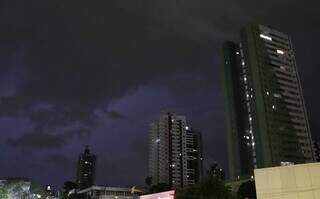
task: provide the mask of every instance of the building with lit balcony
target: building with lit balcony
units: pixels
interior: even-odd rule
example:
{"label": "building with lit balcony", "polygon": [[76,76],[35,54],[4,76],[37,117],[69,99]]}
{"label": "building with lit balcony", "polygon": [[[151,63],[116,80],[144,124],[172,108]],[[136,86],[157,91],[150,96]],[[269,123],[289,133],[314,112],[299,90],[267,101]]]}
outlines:
{"label": "building with lit balcony", "polygon": [[245,27],[241,32],[241,39],[240,43],[230,42],[225,43],[223,49],[224,60],[223,74],[226,114],[226,121],[228,148],[229,164],[229,171],[231,179],[235,179],[244,176],[253,176],[253,169],[277,166],[313,162],[314,160],[311,137],[302,90],[292,43],[289,36],[273,28],[261,25],[252,24]]}
{"label": "building with lit balcony", "polygon": [[149,154],[149,177],[152,177],[152,185],[163,183],[165,183],[173,187],[178,187],[197,183],[200,179],[202,175],[202,158],[201,135],[200,133],[189,128],[187,125],[185,116],[169,112],[163,112],[160,117],[160,120],[151,124],[150,127]]}

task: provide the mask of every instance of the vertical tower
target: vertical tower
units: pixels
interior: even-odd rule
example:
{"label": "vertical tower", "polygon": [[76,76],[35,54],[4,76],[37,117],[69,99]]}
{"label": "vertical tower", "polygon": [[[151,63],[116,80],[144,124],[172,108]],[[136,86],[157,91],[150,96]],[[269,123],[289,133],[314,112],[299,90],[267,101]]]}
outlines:
{"label": "vertical tower", "polygon": [[254,168],[259,168],[284,165],[310,162],[314,161],[310,132],[306,113],[302,91],[292,44],[289,36],[279,31],[269,27],[260,25],[249,25],[242,30],[241,35],[241,44],[227,42],[224,47],[224,78],[226,105],[227,129],[229,152],[229,161],[231,178],[238,176],[251,175]]}
{"label": "vertical tower", "polygon": [[177,187],[195,183],[197,179],[191,180],[190,177],[201,174],[200,170],[200,166],[192,166],[197,164],[192,162],[196,159],[202,161],[201,153],[199,152],[201,139],[200,137],[195,138],[190,130],[187,134],[186,117],[184,116],[168,112],[162,112],[159,122],[155,122],[151,124],[150,129],[149,156],[149,176],[152,177],[153,184],[166,183],[173,187]]}
{"label": "vertical tower", "polygon": [[80,190],[86,188],[90,187],[90,186],[94,185],[95,181],[95,174],[96,160],[96,156],[90,153],[89,147],[87,145],[84,152],[85,153],[83,153],[79,155],[78,164],[77,177],[77,181]]}
{"label": "vertical tower", "polygon": [[228,41],[223,45],[224,65],[222,69],[223,73],[223,79],[225,102],[225,116],[226,120],[227,142],[228,150],[229,172],[230,177],[233,179],[239,176],[250,176],[253,169],[253,160],[252,156],[253,154],[252,147],[250,147],[251,142],[250,142],[252,130],[249,125],[249,117],[250,109],[248,109],[248,98],[246,97],[245,84],[243,77],[242,79],[243,73],[247,70],[243,70],[242,62],[242,58],[239,44]]}
{"label": "vertical tower", "polygon": [[203,164],[202,143],[202,137],[200,132],[190,128],[190,127],[186,126],[186,149],[187,153],[186,154],[187,168],[186,172],[187,178],[187,184],[190,185],[198,183],[201,179],[203,175]]}

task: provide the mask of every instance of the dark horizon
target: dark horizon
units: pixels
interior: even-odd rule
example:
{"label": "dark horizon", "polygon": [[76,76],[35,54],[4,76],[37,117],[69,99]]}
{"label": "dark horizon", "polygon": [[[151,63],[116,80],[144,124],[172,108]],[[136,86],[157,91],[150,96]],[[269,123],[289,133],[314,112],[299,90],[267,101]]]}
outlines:
{"label": "dark horizon", "polygon": [[46,2],[38,0],[30,2],[23,2],[15,0],[6,0],[1,2],[0,33],[0,127],[0,177],[27,177],[43,184],[51,184],[60,188],[66,180],[76,181],[77,157],[88,144],[92,152],[97,155],[97,183],[115,186],[136,185],[144,185],[144,179],[147,175],[147,148],[149,123],[159,118],[161,110],[170,110],[186,116],[189,125],[203,133],[203,141],[205,165],[216,162],[227,169],[227,164],[221,72],[221,51],[222,43],[227,40],[238,41],[239,30],[248,23],[257,22],[274,27],[291,36],[295,51],[311,128],[312,135],[319,138],[320,124],[316,119],[320,116],[319,95],[315,88],[320,82],[316,76],[320,71],[320,65],[317,54],[320,43],[320,16],[318,12],[319,3],[312,0],[307,4],[301,1],[269,1],[257,2],[252,0],[240,3],[234,0],[215,2],[207,0],[199,2],[190,1],[152,0],[143,0],[138,3],[128,0],[118,0],[89,2],[80,0],[64,2]]}

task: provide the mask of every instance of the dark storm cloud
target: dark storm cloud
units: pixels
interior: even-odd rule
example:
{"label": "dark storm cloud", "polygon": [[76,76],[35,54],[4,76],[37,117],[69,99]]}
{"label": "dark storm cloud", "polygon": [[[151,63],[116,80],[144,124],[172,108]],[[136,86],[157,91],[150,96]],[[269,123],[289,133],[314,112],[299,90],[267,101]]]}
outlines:
{"label": "dark storm cloud", "polygon": [[66,145],[72,138],[76,138],[85,139],[92,133],[89,128],[82,125],[76,124],[69,126],[62,126],[61,128],[55,127],[58,128],[59,133],[53,132],[50,128],[46,128],[42,126],[37,126],[30,132],[24,133],[21,137],[15,138],[8,138],[7,143],[11,146],[20,148],[39,149],[53,149],[60,148]]}
{"label": "dark storm cloud", "polygon": [[40,132],[42,133],[32,132],[34,133],[27,133],[23,135],[23,136],[16,139],[11,138],[7,141],[9,145],[16,147],[31,148],[43,149],[46,148],[59,148],[65,145],[66,143],[64,136],[58,135],[54,135]]}
{"label": "dark storm cloud", "polygon": [[[87,120],[93,109],[107,100],[122,96],[127,92],[156,77],[169,72],[176,73],[181,70],[195,70],[195,57],[190,55],[196,53],[208,53],[207,49],[203,48],[209,40],[220,43],[222,39],[234,38],[239,27],[256,15],[264,21],[269,21],[263,17],[267,13],[273,12],[274,16],[267,16],[271,20],[276,19],[279,24],[283,21],[289,21],[288,16],[298,9],[301,3],[285,1],[276,1],[260,2],[258,6],[255,1],[238,2],[231,0],[224,1],[224,3],[206,0],[195,2],[190,0],[184,1],[173,1],[169,0],[159,1],[154,0],[135,2],[123,0],[117,1],[97,1],[89,3],[81,0],[77,1],[51,2],[35,1],[19,4],[14,1],[4,1],[0,23],[4,28],[3,37],[11,41],[17,41],[24,49],[23,63],[28,66],[26,72],[26,80],[17,90],[16,95],[21,99],[27,100],[26,96],[32,96],[32,101],[47,102],[55,104],[59,111],[68,113],[76,120]],[[287,16],[278,17],[284,10],[288,11]],[[306,13],[310,15],[314,10],[310,10]],[[14,109],[21,109],[21,107],[11,107]],[[293,9],[286,10],[286,6]],[[21,106],[21,102],[16,105]]]}
{"label": "dark storm cloud", "polygon": [[47,164],[55,167],[56,169],[61,170],[61,169],[69,171],[74,169],[73,168],[76,164],[75,158],[74,160],[72,160],[66,156],[62,154],[56,153],[52,153],[54,154],[49,154],[44,157],[43,159]]}
{"label": "dark storm cloud", "polygon": [[126,117],[120,113],[116,111],[112,111],[114,110],[110,111],[106,111],[106,113],[108,116],[109,117],[113,119],[123,119]]}

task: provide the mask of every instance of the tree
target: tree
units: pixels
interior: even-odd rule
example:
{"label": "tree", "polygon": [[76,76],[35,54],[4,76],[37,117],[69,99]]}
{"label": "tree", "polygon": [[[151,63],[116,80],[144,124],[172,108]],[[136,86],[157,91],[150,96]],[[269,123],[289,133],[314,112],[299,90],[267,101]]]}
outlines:
{"label": "tree", "polygon": [[225,174],[224,169],[223,169],[220,167],[219,166],[217,163],[215,163],[211,165],[209,170],[207,170],[207,174],[211,176],[216,177],[222,180],[225,180]]}
{"label": "tree", "polygon": [[216,177],[210,176],[206,176],[200,183],[196,185],[188,186],[183,188],[177,189],[177,199],[232,199],[233,197],[230,190],[225,186],[224,181]]}
{"label": "tree", "polygon": [[252,180],[248,180],[250,181],[247,181],[241,184],[238,190],[237,194],[240,199],[248,198],[249,199],[255,199],[256,197],[256,193],[255,182]]}
{"label": "tree", "polygon": [[46,194],[44,187],[38,183],[34,182],[31,182],[30,191],[31,193],[43,196],[43,197],[47,196],[47,192]]}
{"label": "tree", "polygon": [[66,181],[64,184],[62,194],[62,199],[67,199],[68,197],[69,192],[73,189],[77,189],[78,188],[78,184],[75,183],[70,181]]}
{"label": "tree", "polygon": [[7,189],[5,185],[0,185],[0,198],[3,199],[8,199],[8,193]]}
{"label": "tree", "polygon": [[172,190],[171,186],[169,184],[163,183],[159,183],[161,184],[154,185],[150,188],[150,192],[152,193],[156,193],[161,192]]}

